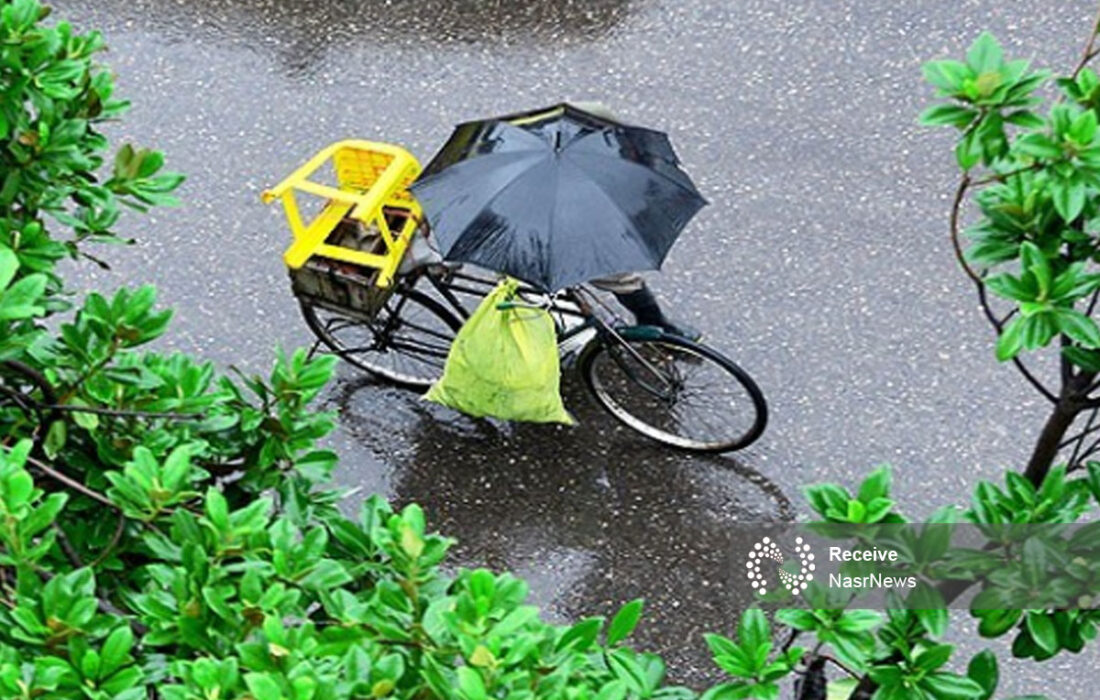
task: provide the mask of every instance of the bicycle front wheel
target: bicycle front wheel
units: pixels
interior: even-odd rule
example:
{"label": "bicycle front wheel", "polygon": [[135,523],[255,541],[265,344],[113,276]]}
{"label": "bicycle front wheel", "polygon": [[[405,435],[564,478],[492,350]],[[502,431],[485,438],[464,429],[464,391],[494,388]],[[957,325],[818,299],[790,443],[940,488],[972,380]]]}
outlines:
{"label": "bicycle front wheel", "polygon": [[642,338],[607,339],[593,343],[580,359],[580,369],[589,388],[601,405],[623,424],[652,439],[677,448],[705,452],[725,452],[744,448],[759,438],[767,424],[767,408],[762,392],[749,375],[729,359],[710,348],[675,335],[662,333],[657,336]]}
{"label": "bicycle front wheel", "polygon": [[374,318],[370,320],[303,300],[300,307],[307,324],[318,338],[335,354],[352,364],[390,382],[416,390],[425,390],[440,377],[451,345],[461,325],[461,321],[434,299],[420,292],[413,290],[396,294],[390,298]]}

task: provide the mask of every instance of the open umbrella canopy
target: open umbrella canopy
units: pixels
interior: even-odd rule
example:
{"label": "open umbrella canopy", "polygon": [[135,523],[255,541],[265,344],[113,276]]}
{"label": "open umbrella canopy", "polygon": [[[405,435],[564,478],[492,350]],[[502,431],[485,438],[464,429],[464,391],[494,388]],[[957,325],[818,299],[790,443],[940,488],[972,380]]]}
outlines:
{"label": "open umbrella canopy", "polygon": [[623,272],[657,269],[685,225],[706,202],[682,169],[665,133],[623,124],[565,104],[552,108],[460,125],[411,189],[425,212],[435,240],[446,260],[466,262],[509,274],[549,292],[600,277]]}

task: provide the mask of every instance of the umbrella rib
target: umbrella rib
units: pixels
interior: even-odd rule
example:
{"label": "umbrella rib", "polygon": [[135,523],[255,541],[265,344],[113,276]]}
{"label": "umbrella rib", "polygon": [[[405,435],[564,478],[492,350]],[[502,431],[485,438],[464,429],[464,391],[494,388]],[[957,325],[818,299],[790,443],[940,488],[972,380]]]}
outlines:
{"label": "umbrella rib", "polygon": [[[632,230],[638,230],[634,223],[626,215],[618,204],[604,188],[601,184],[582,168],[572,163],[572,167],[582,175],[586,179],[593,184],[595,188],[605,200],[609,203],[610,207],[623,222]],[[638,245],[640,239],[643,245],[644,243],[643,257],[648,257],[653,251],[649,249],[648,243],[638,237],[632,237],[629,239]]]}
{"label": "umbrella rib", "polygon": [[[517,156],[516,161],[520,161],[524,158],[535,156],[545,156],[545,150],[532,148],[519,151],[513,151],[482,154],[476,157],[470,157],[454,163],[446,168],[426,177],[416,180],[409,188],[415,193],[417,188],[422,185],[431,183],[445,174],[449,170],[459,169],[466,164],[476,164],[481,165],[479,160],[486,157]],[[453,177],[453,172],[450,172],[447,177]]]}
{"label": "umbrella rib", "polygon": [[[557,210],[557,196],[560,183],[559,181],[561,168],[559,163],[558,167],[553,169],[553,183],[551,204],[549,211],[548,231],[552,234],[554,227],[555,214]],[[548,234],[546,245],[546,258],[545,262],[547,277],[549,277],[553,269],[551,262],[553,258],[553,236]],[[550,283],[552,287],[552,281],[549,279],[545,280]]]}
{"label": "umbrella rib", "polygon": [[600,152],[591,151],[575,152],[564,151],[569,155],[575,157],[584,157],[588,156],[605,159],[612,160],[618,163],[625,163],[635,167],[641,168],[673,184],[679,188],[695,196],[705,200],[695,187],[689,187],[657,169],[649,167],[636,161]]}
{"label": "umbrella rib", "polygon": [[[485,201],[481,208],[482,211],[488,208],[511,188],[525,177],[530,175],[531,170],[541,165],[545,164],[545,159],[528,167],[514,177]],[[455,245],[450,246],[450,250],[454,249],[461,238],[461,236],[455,239]],[[449,250],[445,255],[449,255]],[[531,282],[531,280],[525,280],[524,281]]]}
{"label": "umbrella rib", "polygon": [[[545,162],[540,158],[537,162],[533,156],[545,156],[545,153],[533,149],[528,151],[513,152],[524,157],[517,158],[516,162],[521,163],[528,158],[531,162],[502,186],[494,192],[479,205],[479,211],[483,211],[495,201],[518,180],[522,179],[533,168]],[[462,238],[461,234],[455,237],[448,246],[444,237],[437,232],[436,239],[441,247],[440,251],[446,258]],[[426,183],[431,183],[434,179],[443,175],[448,170],[445,170],[415,184],[410,188],[415,196],[417,192],[417,186]],[[472,159],[456,163],[458,170],[464,164],[476,162]],[[455,170],[451,170],[450,178],[454,176]]]}

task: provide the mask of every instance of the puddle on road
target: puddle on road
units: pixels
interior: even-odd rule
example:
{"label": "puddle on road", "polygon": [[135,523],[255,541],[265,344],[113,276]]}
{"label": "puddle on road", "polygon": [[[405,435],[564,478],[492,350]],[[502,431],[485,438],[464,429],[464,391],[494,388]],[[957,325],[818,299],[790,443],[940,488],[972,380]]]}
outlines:
{"label": "puddle on road", "polygon": [[[621,427],[592,403],[568,373],[564,394],[579,423],[576,428],[474,420],[421,400],[417,395],[376,384],[365,378],[344,380],[330,401],[341,413],[341,423],[387,467],[390,495],[397,504],[416,501],[426,509],[432,526],[458,539],[451,562],[457,566],[482,566],[521,573],[531,581],[533,598],[552,619],[565,620],[593,614],[612,615],[622,602],[641,596],[647,600],[650,638],[640,632],[646,647],[663,652],[680,680],[701,681],[701,634],[708,621],[733,618],[748,603],[728,526],[732,523],[792,518],[792,506],[777,485],[733,457],[696,456],[664,449]],[[355,484],[357,477],[349,468],[339,476],[344,483]]]}
{"label": "puddle on road", "polygon": [[606,35],[631,15],[639,0],[244,0],[235,3],[220,0],[100,0],[78,9],[79,14],[90,14],[89,20],[110,31],[137,29],[160,34],[172,42],[193,42],[197,37],[273,55],[293,73],[304,73],[323,63],[327,54],[364,46],[434,44],[505,44],[546,45],[574,41],[593,41]]}

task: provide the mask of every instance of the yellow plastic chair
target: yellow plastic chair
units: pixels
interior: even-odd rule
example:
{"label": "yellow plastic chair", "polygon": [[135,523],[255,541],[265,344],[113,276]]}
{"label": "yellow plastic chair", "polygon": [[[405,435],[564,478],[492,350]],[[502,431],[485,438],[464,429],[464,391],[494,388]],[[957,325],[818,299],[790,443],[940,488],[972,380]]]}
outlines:
{"label": "yellow plastic chair", "polygon": [[[315,255],[378,270],[376,287],[389,287],[412,237],[422,218],[420,207],[407,189],[420,173],[421,167],[416,158],[403,148],[390,144],[360,140],[344,140],[326,147],[276,186],[261,193],[265,204],[280,198],[294,241],[284,254],[284,261],[291,270],[298,270]],[[384,246],[384,252],[374,253],[327,243],[327,239],[339,223],[348,216],[378,230]],[[296,195],[304,193],[327,200],[319,213],[308,222],[302,220]],[[331,160],[338,187],[318,183],[310,178]],[[404,220],[398,230],[391,230],[387,216],[401,214],[396,220]]]}

